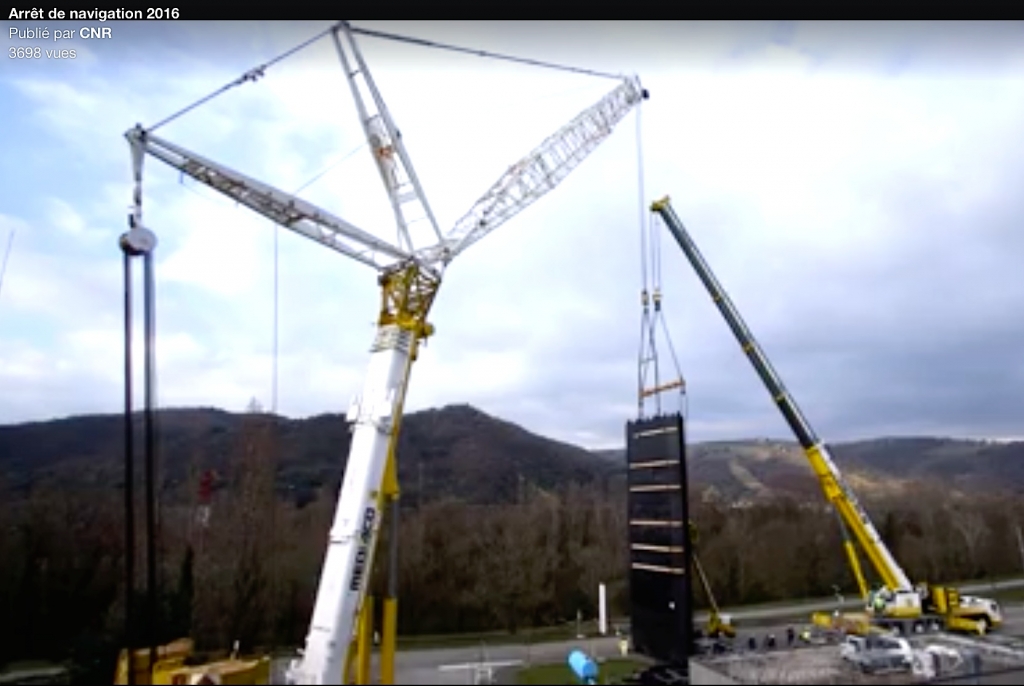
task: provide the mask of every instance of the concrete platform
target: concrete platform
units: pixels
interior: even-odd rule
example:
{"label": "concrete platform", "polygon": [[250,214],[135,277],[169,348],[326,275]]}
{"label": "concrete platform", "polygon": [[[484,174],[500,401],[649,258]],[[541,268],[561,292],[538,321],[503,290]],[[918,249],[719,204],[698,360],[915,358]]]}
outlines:
{"label": "concrete platform", "polygon": [[[865,674],[841,657],[839,645],[831,644],[732,654],[695,660],[703,669],[692,671],[691,683],[776,684],[903,684],[924,683],[925,679],[912,673]],[[994,636],[989,638],[969,638],[944,633],[910,638],[911,645],[919,649],[932,643],[955,649],[965,656],[975,652],[981,659],[981,674],[971,675],[969,659],[953,670],[938,675],[936,680],[945,683],[968,683],[987,684],[1024,683],[1024,643]]]}

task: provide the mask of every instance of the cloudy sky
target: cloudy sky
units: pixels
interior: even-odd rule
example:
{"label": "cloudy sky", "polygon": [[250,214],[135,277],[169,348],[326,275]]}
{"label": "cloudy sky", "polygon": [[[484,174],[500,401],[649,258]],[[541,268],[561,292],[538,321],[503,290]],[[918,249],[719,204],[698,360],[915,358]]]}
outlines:
{"label": "cloudy sky", "polygon": [[[465,402],[546,435],[593,447],[616,446],[636,408],[642,206],[666,194],[819,433],[833,441],[880,435],[1022,436],[1024,428],[1024,23],[596,23],[352,22],[358,26],[641,77],[652,98],[626,120],[563,184],[463,255],[449,269],[431,320],[438,329],[414,368],[409,410]],[[122,401],[121,260],[117,246],[131,198],[129,152],[122,133],[137,122],[151,125],[327,27],[329,23],[113,23],[110,41],[11,39],[8,28],[57,28],[56,22],[7,23],[3,46],[75,49],[75,59],[6,59],[0,71],[0,251],[15,236],[0,294],[0,423],[120,410]],[[241,411],[252,396],[271,407],[275,240],[273,224],[149,158],[145,170],[145,221],[157,234],[159,401],[162,406],[214,406]],[[616,85],[612,81],[500,62],[364,37],[359,43],[405,141],[442,229],[451,225],[512,163]],[[159,133],[177,144],[294,193],[392,241],[395,228],[332,45],[328,37],[270,68],[262,80],[232,90],[163,127]],[[294,417],[344,411],[362,382],[378,304],[373,271],[281,228],[278,238],[279,372],[277,411]],[[785,425],[681,253],[663,236],[661,262],[667,324],[686,380],[692,438],[790,437]],[[637,159],[642,147],[644,172],[641,191]]]}

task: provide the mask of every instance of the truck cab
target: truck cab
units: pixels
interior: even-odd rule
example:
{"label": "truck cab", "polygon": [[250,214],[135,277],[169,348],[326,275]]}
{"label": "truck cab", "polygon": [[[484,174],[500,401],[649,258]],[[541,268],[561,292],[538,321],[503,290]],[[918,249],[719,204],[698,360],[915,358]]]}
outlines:
{"label": "truck cab", "polygon": [[976,621],[980,626],[980,632],[984,633],[1001,625],[1003,620],[1001,608],[998,602],[992,599],[966,595],[960,595],[958,605],[953,610],[953,614],[959,617]]}

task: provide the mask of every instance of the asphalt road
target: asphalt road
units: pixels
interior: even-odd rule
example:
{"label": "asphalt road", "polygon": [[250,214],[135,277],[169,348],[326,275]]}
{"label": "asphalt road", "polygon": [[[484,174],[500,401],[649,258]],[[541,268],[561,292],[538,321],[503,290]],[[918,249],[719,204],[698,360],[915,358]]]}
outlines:
{"label": "asphalt road", "polygon": [[[842,609],[847,610],[862,607],[864,601],[855,597],[845,599],[841,604],[835,599],[820,599],[764,608],[736,609],[723,609],[723,613],[730,614],[734,622],[738,625],[746,621],[760,622],[762,620],[779,619],[795,619],[806,620],[813,612],[825,610]],[[1024,587],[1024,579],[1013,579],[1013,580],[966,585],[957,587],[961,594],[982,596],[1001,590],[1010,590]],[[695,618],[698,623],[706,621],[707,613],[697,613]]]}
{"label": "asphalt road", "polygon": [[[771,634],[775,636],[780,646],[784,645],[787,626],[797,629],[808,624],[808,618],[804,617],[797,621],[787,623],[783,621],[774,621],[745,626],[741,620],[734,619],[737,629],[737,637],[740,643],[745,644],[750,636],[754,637],[760,646],[764,638]],[[1004,619],[1003,626],[995,633],[1000,637],[1015,637],[1024,640],[1024,603],[1019,602],[1003,607]]]}
{"label": "asphalt road", "polygon": [[[482,662],[494,663],[495,673],[522,665],[559,663],[566,660],[569,653],[575,649],[583,650],[593,657],[613,657],[619,654],[618,641],[614,638],[590,638],[577,641],[568,641],[522,645],[503,645],[399,651],[395,659],[396,683],[407,684],[474,684],[474,666]],[[277,660],[274,665],[274,684],[284,683],[283,675],[287,660]]]}
{"label": "asphalt road", "polygon": [[[453,666],[465,666],[482,661],[520,661],[524,664],[563,662],[574,647],[583,650],[595,657],[615,657],[618,653],[618,644],[615,638],[604,638],[521,646],[493,646],[474,648],[424,650],[400,652],[396,658],[396,679],[398,683],[419,684],[473,684],[473,673],[471,669],[449,669]],[[796,622],[790,623],[780,622],[744,629],[740,612],[732,614],[739,629],[738,637],[743,643],[752,635],[761,644],[767,635],[774,634],[780,645],[784,644],[787,626],[797,626]],[[998,632],[1000,636],[1014,636],[1024,638],[1024,603],[1018,602],[1004,606],[1004,624]],[[820,604],[809,608],[801,604],[795,606],[752,611],[747,617],[763,620],[771,616],[770,612],[785,612],[806,623],[810,612],[821,608]],[[964,588],[966,592],[979,594],[992,587],[988,585],[984,588]]]}
{"label": "asphalt road", "polygon": [[600,638],[525,645],[483,646],[475,648],[457,648],[400,652],[396,657],[396,682],[406,684],[474,684],[474,672],[472,665],[482,662],[532,664],[547,664],[564,662],[572,650],[579,649],[596,658],[613,657],[619,654],[618,641],[614,638]]}

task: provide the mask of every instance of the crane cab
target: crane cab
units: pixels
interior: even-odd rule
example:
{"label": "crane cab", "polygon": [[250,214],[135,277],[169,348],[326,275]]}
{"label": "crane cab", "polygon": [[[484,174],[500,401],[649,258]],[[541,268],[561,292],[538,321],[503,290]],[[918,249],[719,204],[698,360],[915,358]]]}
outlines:
{"label": "crane cab", "polygon": [[965,614],[973,612],[988,617],[994,626],[1002,623],[1003,616],[999,603],[991,599],[972,596],[961,596],[959,606]]}
{"label": "crane cab", "polygon": [[918,592],[910,589],[898,589],[894,591],[885,587],[869,594],[867,610],[876,616],[899,618],[911,618],[921,616],[923,611],[921,597]]}
{"label": "crane cab", "polygon": [[983,635],[993,628],[998,628],[1003,623],[1003,615],[999,603],[992,599],[973,596],[960,596],[957,605],[952,609],[951,614],[955,618],[974,622],[976,626],[975,631],[979,634]]}

